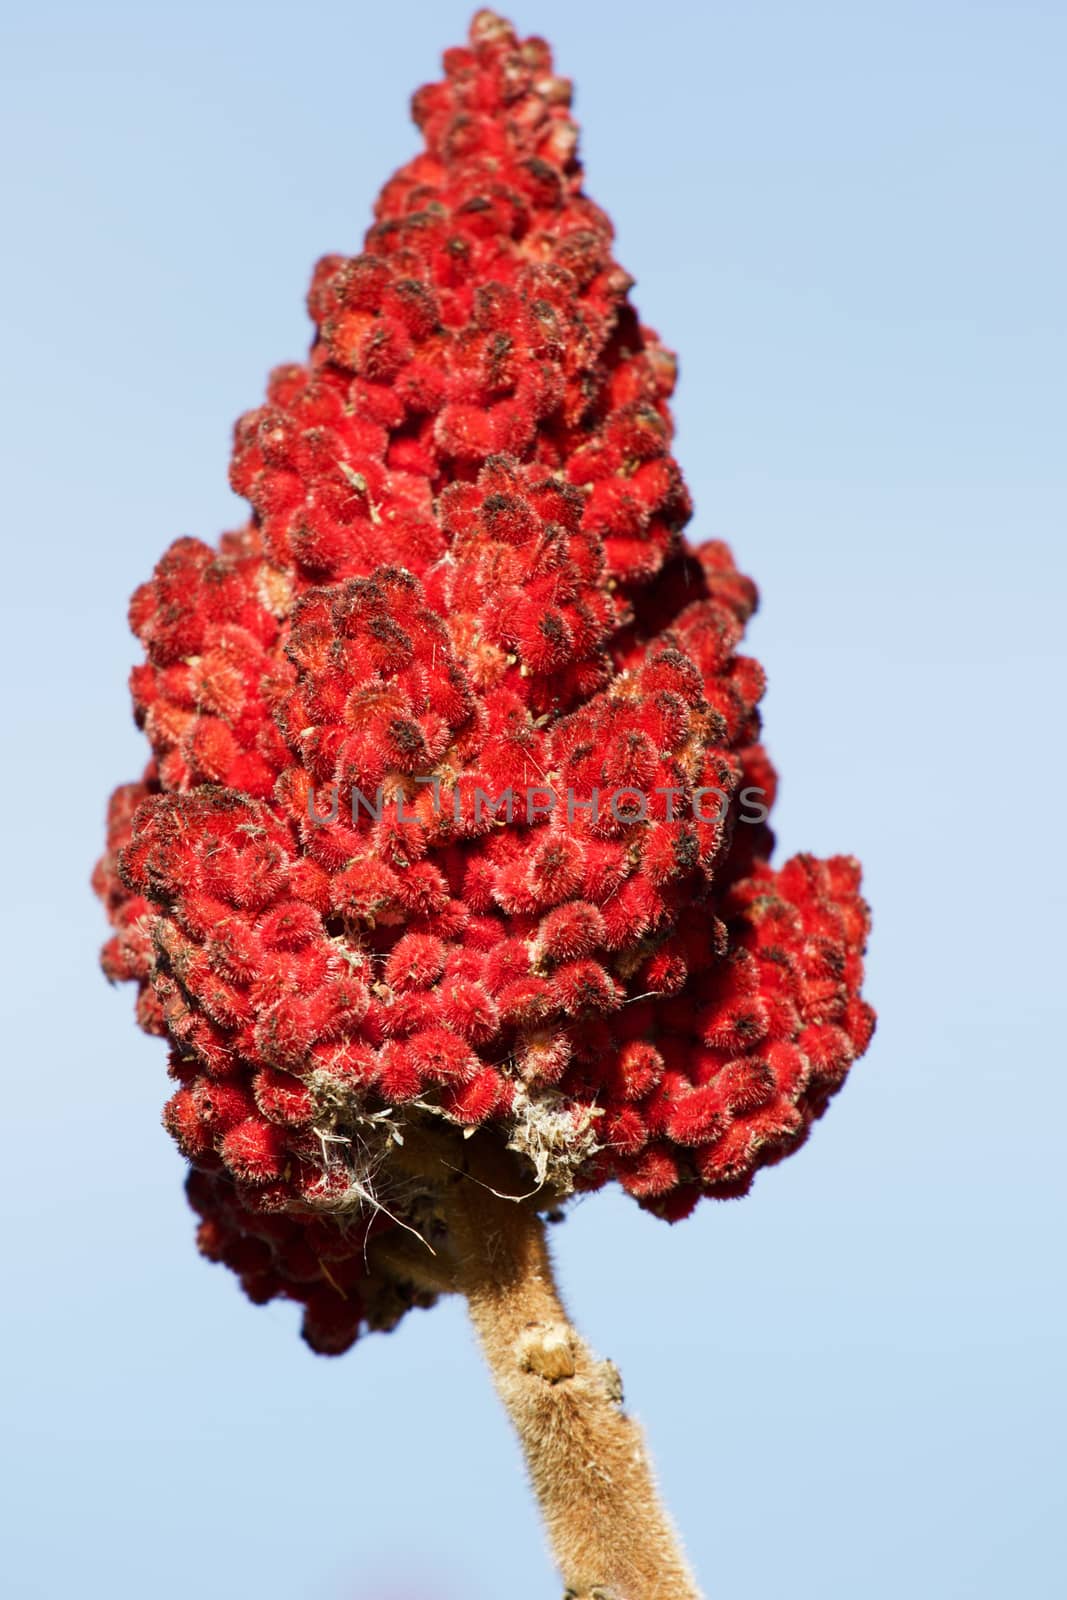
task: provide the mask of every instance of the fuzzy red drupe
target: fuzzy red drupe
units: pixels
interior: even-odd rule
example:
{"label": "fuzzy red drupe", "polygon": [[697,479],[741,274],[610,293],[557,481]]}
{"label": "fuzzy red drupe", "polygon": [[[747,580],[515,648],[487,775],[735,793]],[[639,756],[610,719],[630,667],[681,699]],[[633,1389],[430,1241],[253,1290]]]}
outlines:
{"label": "fuzzy red drupe", "polygon": [[137,981],[141,1026],[168,1039],[174,1090],[164,1120],[187,1159],[202,1251],[232,1267],[255,1302],[282,1295],[303,1303],[308,1343],[331,1354],[434,1297],[373,1241],[406,1226],[430,1238],[441,1225],[433,1181],[398,1158],[426,1130],[473,1129],[508,1151],[551,1211],[570,1195],[615,1182],[667,1221],[684,1217],[702,1196],[734,1197],[802,1142],[870,1038],[873,1015],[859,995],[868,920],[853,859],[797,857],[776,870],[758,804],[771,805],[776,777],[760,742],[761,668],[737,651],[757,594],[722,543],[686,544],[690,499],[671,449],[674,359],[636,316],[606,216],[583,192],[568,82],[554,74],[549,48],[481,12],[466,47],[445,53],[445,77],[413,98],[426,148],[385,184],[361,254],[320,261],[308,297],[316,332],[308,362],[274,371],[266,403],[237,422],[230,481],[252,506],[249,522],[213,547],[186,537],[172,546],[130,605],[146,660],[132,671],[133,704],[153,752],[142,781],[117,790],[96,883],[114,927],[103,957],[108,977]]}

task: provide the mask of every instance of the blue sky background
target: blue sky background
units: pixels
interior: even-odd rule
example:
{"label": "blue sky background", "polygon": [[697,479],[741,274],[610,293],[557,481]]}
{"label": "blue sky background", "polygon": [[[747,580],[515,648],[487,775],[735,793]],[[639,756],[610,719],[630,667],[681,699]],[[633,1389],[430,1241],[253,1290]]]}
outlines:
{"label": "blue sky background", "polygon": [[[642,313],[682,355],[678,450],[697,502],[696,536],[725,535],[764,593],[750,642],[769,669],[767,739],[783,773],[779,847],[859,853],[876,917],[868,989],[882,1016],[876,1042],[809,1145],[739,1204],[708,1206],[672,1230],[612,1194],[584,1203],[555,1235],[561,1275],[580,1326],[620,1366],[709,1596],[804,1600],[1052,1600],[1066,1592],[1064,1536],[1064,873],[1062,840],[1067,228],[1064,219],[1066,11],[1053,1],[758,4],[523,1],[516,22],[553,40],[561,69],[577,80],[589,190],[612,213]],[[109,990],[95,968],[104,922],[86,887],[111,786],[140,772],[144,750],[128,716],[126,598],[176,534],[213,535],[242,516],[225,483],[231,421],[260,397],[267,368],[306,349],[303,291],[319,253],[357,249],[376,189],[415,148],[407,97],[465,31],[468,8],[438,3],[40,4],[7,15],[0,116],[6,194],[0,288],[5,805],[3,1214],[8,1460],[0,1586],[7,1596],[232,1600],[539,1600],[558,1593],[505,1420],[478,1365],[460,1304],[446,1304],[332,1363],[309,1356],[292,1307],[257,1310],[194,1252],[178,1157],[159,1125],[164,1050],[134,1029],[131,992]]]}

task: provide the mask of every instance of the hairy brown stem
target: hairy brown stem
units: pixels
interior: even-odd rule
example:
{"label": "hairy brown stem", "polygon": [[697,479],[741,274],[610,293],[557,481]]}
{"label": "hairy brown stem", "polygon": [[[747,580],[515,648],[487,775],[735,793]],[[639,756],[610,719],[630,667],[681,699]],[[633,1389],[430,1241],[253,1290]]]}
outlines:
{"label": "hairy brown stem", "polygon": [[448,1204],[456,1287],[467,1296],[470,1314],[499,1393],[517,1430],[554,1553],[573,1600],[700,1600],[699,1591],[659,1498],[640,1429],[622,1410],[620,1377],[610,1363],[598,1361],[571,1325],[555,1284],[543,1224],[535,1211],[468,1178],[453,1185]]}

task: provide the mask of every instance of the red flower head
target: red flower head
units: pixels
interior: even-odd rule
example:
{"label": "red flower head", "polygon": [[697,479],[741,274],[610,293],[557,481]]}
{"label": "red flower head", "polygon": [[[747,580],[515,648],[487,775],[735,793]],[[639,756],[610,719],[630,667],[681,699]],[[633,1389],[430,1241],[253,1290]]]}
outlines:
{"label": "red flower head", "polygon": [[690,499],[671,448],[674,360],[636,316],[605,214],[584,194],[568,82],[554,75],[549,48],[484,11],[412,107],[426,147],[385,185],[361,254],[321,261],[308,298],[316,335],[308,362],[275,370],[266,403],[237,422],[231,480],[253,509],[248,525],[212,546],[179,539],[130,605],[146,660],[132,672],[133,704],[153,750],[143,781],[117,790],[97,882],[115,931],[103,954],[108,976],[137,980],[141,1026],[169,1038],[174,1089],[164,1120],[187,1159],[202,1251],[232,1267],[256,1302],[281,1294],[305,1303],[308,1342],[331,1353],[430,1298],[367,1241],[403,1226],[431,1237],[441,1227],[433,1180],[402,1159],[412,1140],[457,1130],[510,1152],[520,1184],[542,1187],[546,1208],[614,1180],[668,1221],[685,1216],[701,1196],[732,1197],[801,1143],[871,1036],[872,1013],[859,996],[867,919],[854,860],[799,857],[773,870],[765,818],[776,780],[760,742],[761,667],[736,651],[757,595],[722,543],[686,544]]}

